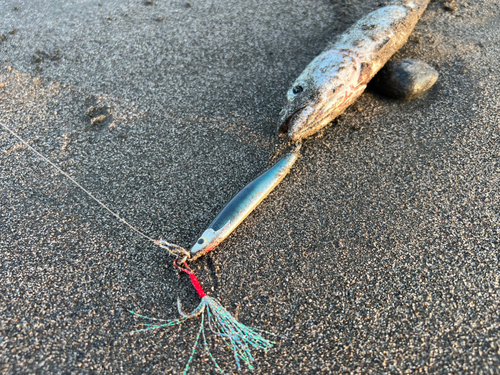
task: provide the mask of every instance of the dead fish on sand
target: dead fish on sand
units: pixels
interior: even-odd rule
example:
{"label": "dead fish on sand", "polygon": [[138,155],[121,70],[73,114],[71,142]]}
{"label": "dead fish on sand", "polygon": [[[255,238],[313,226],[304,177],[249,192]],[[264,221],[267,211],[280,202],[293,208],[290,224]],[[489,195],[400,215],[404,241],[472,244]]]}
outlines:
{"label": "dead fish on sand", "polygon": [[327,125],[340,114],[362,94],[368,83],[385,64],[393,54],[403,46],[428,4],[430,0],[405,0],[396,2],[373,11],[359,20],[333,42],[305,68],[287,93],[287,102],[281,113],[281,124],[278,130],[279,134],[287,134],[291,141],[299,141],[312,135]]}

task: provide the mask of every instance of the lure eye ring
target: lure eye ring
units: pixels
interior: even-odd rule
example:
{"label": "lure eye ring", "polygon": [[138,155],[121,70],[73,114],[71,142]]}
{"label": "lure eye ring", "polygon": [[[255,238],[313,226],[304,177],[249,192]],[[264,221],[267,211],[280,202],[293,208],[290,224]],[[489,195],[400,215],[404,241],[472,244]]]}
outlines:
{"label": "lure eye ring", "polygon": [[205,243],[206,242],[205,238],[200,238],[197,242],[197,244],[201,245]]}
{"label": "lure eye ring", "polygon": [[304,90],[302,86],[301,85],[297,85],[292,88],[292,92],[295,94],[301,93]]}

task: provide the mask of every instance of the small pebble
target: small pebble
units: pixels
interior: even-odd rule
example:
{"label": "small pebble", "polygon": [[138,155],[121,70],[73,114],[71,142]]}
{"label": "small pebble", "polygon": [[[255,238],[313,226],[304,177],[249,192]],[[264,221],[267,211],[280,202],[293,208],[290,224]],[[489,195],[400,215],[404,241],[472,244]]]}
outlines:
{"label": "small pebble", "polygon": [[15,28],[8,33],[12,35],[13,35],[17,34],[18,30],[18,29]]}
{"label": "small pebble", "polygon": [[0,42],[4,42],[8,39],[7,38],[5,34],[0,34]]}
{"label": "small pebble", "polygon": [[374,89],[382,94],[392,98],[406,100],[414,99],[422,95],[432,87],[438,78],[438,72],[432,67],[426,63],[418,60],[410,59],[404,59],[397,61],[387,63],[373,79],[371,85]]}

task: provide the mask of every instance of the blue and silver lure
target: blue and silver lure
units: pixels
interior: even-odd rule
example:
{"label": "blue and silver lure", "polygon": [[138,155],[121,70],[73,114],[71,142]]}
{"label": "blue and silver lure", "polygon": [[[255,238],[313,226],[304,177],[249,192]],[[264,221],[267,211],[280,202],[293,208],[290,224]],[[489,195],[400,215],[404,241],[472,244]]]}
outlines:
{"label": "blue and silver lure", "polygon": [[297,146],[295,150],[289,153],[277,163],[246,186],[229,202],[204,232],[194,245],[190,248],[190,260],[194,260],[211,250],[223,241],[260,203],[282,180],[286,176],[297,159],[300,146]]}

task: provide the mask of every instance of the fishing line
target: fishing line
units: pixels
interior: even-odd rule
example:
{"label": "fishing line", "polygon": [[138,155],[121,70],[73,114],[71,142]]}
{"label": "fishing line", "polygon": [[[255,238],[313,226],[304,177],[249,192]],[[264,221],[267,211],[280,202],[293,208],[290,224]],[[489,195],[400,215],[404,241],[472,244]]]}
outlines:
{"label": "fishing line", "polygon": [[[273,335],[272,333],[246,326],[237,321],[215,298],[205,294],[197,278],[186,262],[194,259],[189,251],[180,246],[161,240],[154,240],[132,225],[113,211],[70,176],[45,156],[31,146],[12,130],[0,121],[2,127],[40,158],[48,163],[60,173],[66,177],[106,210],[135,232],[159,246],[166,249],[175,256],[174,266],[179,270],[189,275],[192,284],[201,299],[200,304],[190,313],[183,313],[179,299],[178,308],[181,319],[165,320],[163,324],[144,324],[145,328],[133,331],[132,333],[154,330],[179,324],[187,320],[201,315],[201,324],[189,358],[184,370],[183,374],[187,373],[193,360],[198,343],[202,335],[205,349],[218,370],[224,373],[208,348],[205,335],[205,315],[211,332],[224,341],[233,352],[238,371],[243,363],[250,369],[254,368],[251,363],[254,359],[250,349],[258,349],[267,351],[273,347],[276,343],[263,337],[263,334]],[[270,172],[275,182],[265,184],[264,194],[254,194],[254,199],[259,198],[263,199],[286,174],[297,158],[300,147],[300,142],[291,154],[284,158],[285,163],[274,167],[256,179],[262,185],[269,177]],[[149,320],[158,320],[146,317],[133,311],[129,312],[135,316]],[[248,199],[248,192],[244,192],[246,198]],[[246,215],[250,212],[247,208]],[[241,199],[237,196],[233,199]],[[204,253],[198,252],[198,256]],[[231,203],[227,206],[232,207]]]}
{"label": "fishing line", "polygon": [[138,229],[133,226],[124,219],[114,212],[109,208],[101,201],[81,185],[68,174],[61,169],[50,160],[31,146],[12,130],[5,125],[0,121],[0,125],[23,144],[27,147],[34,153],[48,163],[60,173],[66,177],[78,187],[82,190],[90,197],[98,203],[106,210],[118,219],[124,224],[137,233],[150,241],[155,242],[155,240],[142,232]]}

